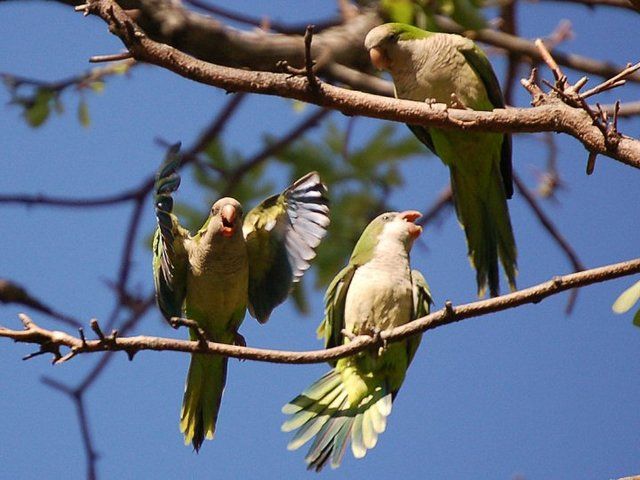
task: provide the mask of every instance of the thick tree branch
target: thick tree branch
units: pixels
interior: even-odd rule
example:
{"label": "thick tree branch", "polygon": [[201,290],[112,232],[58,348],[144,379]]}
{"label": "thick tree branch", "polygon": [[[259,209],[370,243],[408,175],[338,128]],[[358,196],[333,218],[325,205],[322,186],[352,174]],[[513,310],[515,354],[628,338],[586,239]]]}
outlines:
{"label": "thick tree branch", "polygon": [[[163,0],[140,0],[124,2],[120,0],[119,5],[127,4],[126,8],[136,8],[136,21],[144,31],[157,41],[169,45],[205,61],[227,66],[269,71],[273,71],[278,61],[283,60],[297,67],[303,67],[304,53],[302,34],[304,29],[297,31],[298,35],[271,34],[264,31],[243,31],[234,29],[212,18],[185,9],[180,3]],[[325,56],[332,60],[326,64],[336,63],[353,68],[370,68],[363,44],[364,38],[369,30],[383,22],[376,8],[363,8],[361,13],[341,24],[323,30],[314,41],[313,57]],[[541,60],[533,42],[517,36],[489,29],[469,32],[448,17],[435,15],[435,21],[441,31],[469,35],[482,42],[505,50],[509,53],[527,57],[535,61]],[[573,54],[553,53],[561,65],[604,77],[611,76],[622,68],[609,63]],[[254,25],[260,22],[256,19],[250,19],[240,14],[243,19]],[[640,81],[640,76],[633,76],[632,81]]]}
{"label": "thick tree branch", "polygon": [[239,91],[265,94],[291,98],[338,110],[349,115],[361,115],[425,126],[501,132],[528,132],[555,131],[567,133],[580,140],[589,152],[605,155],[640,169],[640,141],[620,135],[615,142],[608,141],[586,112],[578,108],[572,108],[556,98],[548,97],[540,107],[524,109],[499,109],[489,112],[447,109],[444,105],[435,105],[387,98],[322,84],[319,93],[311,90],[306,78],[274,73],[249,71],[214,65],[191,57],[167,45],[157,43],[138,30],[129,17],[111,0],[98,0],[91,4],[90,10],[105,20],[115,34],[119,36],[136,59],[166,68],[186,78],[230,91]]}
{"label": "thick tree branch", "polygon": [[[348,344],[328,349],[304,352],[271,350],[207,342],[190,341],[148,336],[121,337],[114,334],[93,340],[76,337],[61,331],[52,331],[39,327],[25,314],[20,314],[25,330],[16,330],[0,327],[0,337],[10,338],[17,342],[40,345],[40,350],[28,357],[51,352],[54,356],[54,363],[61,363],[81,353],[113,351],[125,351],[131,356],[139,351],[146,350],[214,354],[263,362],[296,364],[320,363],[351,355],[382,342],[393,342],[442,326],[463,320],[513,308],[530,303],[537,303],[548,297],[564,291],[629,275],[640,272],[640,258],[557,277],[545,282],[510,294],[453,307],[448,301],[445,308],[401,326],[382,332],[379,337],[357,336]],[[70,352],[63,356],[60,347],[70,347]]]}
{"label": "thick tree branch", "polygon": [[[285,61],[290,65],[297,67],[304,67],[304,40],[302,35],[286,35],[269,33],[263,30],[242,31],[232,28],[213,18],[185,9],[180,3],[163,0],[137,0],[134,12],[137,23],[150,37],[162,43],[169,44],[182,51],[209,62],[240,68],[250,68],[254,70],[275,71],[278,61]],[[313,58],[325,56],[336,62],[354,67],[359,66],[369,66],[368,57],[362,45],[366,32],[382,22],[375,10],[369,9],[339,25],[328,26],[314,37]]]}

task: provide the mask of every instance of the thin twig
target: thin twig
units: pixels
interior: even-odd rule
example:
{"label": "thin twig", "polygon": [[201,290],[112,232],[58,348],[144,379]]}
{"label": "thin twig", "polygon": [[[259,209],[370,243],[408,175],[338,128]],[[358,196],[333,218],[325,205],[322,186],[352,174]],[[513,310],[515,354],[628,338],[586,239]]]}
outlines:
{"label": "thin twig", "polygon": [[74,404],[78,418],[84,447],[87,466],[87,480],[94,480],[97,478],[96,463],[99,457],[95,449],[93,440],[90,432],[88,418],[85,406],[83,391],[71,388],[49,377],[42,377],[42,382],[46,385],[68,396]]}
{"label": "thin twig", "polygon": [[638,12],[638,8],[633,6],[631,2],[627,0],[540,0],[554,3],[565,2],[579,4],[591,8],[606,6],[632,10],[633,11]]}
{"label": "thin twig", "polygon": [[236,185],[245,174],[285,148],[298,139],[310,129],[316,127],[323,118],[331,113],[331,110],[325,109],[318,109],[312,113],[276,142],[268,145],[261,151],[254,156],[238,166],[226,175],[227,188],[221,194],[222,197],[229,196],[232,192]]}
{"label": "thin twig", "polygon": [[423,227],[431,223],[448,207],[453,205],[453,196],[451,186],[449,185],[442,190],[429,209],[418,219],[417,223]]}
{"label": "thin twig", "polygon": [[[513,176],[516,187],[534,213],[536,217],[565,254],[569,260],[575,272],[584,271],[585,267],[582,263],[574,249],[566,239],[559,231],[543,210],[529,190],[517,174]],[[577,298],[578,289],[572,289],[565,311],[567,315],[571,314]]]}
{"label": "thin twig", "polygon": [[626,68],[616,75],[606,80],[595,87],[581,94],[582,98],[586,99],[586,98],[617,87],[624,85],[625,83],[624,79],[633,73],[640,69],[640,61],[634,65],[628,65]]}
{"label": "thin twig", "polygon": [[119,61],[131,58],[132,57],[130,52],[123,52],[116,54],[100,55],[96,55],[89,58],[89,63],[97,63],[108,62]]}
{"label": "thin twig", "polygon": [[77,328],[81,326],[80,321],[66,314],[61,313],[39,300],[29,293],[21,286],[11,281],[4,279],[0,279],[0,303],[9,304],[14,303],[23,305],[50,316],[60,322]]}

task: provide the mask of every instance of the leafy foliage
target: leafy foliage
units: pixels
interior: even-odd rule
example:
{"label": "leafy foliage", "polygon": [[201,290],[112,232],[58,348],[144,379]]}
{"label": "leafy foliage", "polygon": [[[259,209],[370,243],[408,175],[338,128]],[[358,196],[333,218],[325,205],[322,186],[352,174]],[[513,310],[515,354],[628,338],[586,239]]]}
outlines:
{"label": "leafy foliage", "polygon": [[80,97],[78,101],[77,116],[79,123],[85,128],[90,126],[90,115],[85,92],[90,91],[98,94],[103,92],[105,87],[104,77],[112,75],[123,75],[129,71],[131,64],[126,62],[121,62],[109,66],[96,68],[80,75],[56,82],[46,82],[18,77],[10,74],[2,73],[0,77],[8,90],[11,98],[10,103],[22,107],[22,114],[27,124],[34,128],[42,126],[50,117],[52,110],[59,114],[64,113],[64,106],[61,100],[62,93],[71,89],[79,93]]}
{"label": "leafy foliage", "polygon": [[[612,306],[613,312],[620,314],[625,313],[631,309],[640,299],[640,281],[638,281],[622,293],[616,300]],[[640,309],[638,309],[633,318],[633,324],[640,327]]]}
{"label": "leafy foliage", "polygon": [[388,21],[406,23],[411,24],[430,31],[439,31],[434,19],[434,15],[439,14],[448,16],[466,29],[475,30],[486,28],[487,24],[482,12],[483,0],[382,0],[380,4],[383,13]]}

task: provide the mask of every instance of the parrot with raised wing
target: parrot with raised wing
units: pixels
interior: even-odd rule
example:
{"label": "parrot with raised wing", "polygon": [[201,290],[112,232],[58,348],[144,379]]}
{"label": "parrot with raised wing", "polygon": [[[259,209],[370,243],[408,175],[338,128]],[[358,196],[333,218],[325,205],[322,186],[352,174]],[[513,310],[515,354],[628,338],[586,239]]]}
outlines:
{"label": "parrot with raised wing", "polygon": [[[228,197],[215,201],[204,224],[194,236],[182,226],[174,214],[172,194],[179,186],[180,178],[176,170],[180,162],[179,143],[169,149],[165,160],[157,174],[155,186],[155,207],[158,224],[153,243],[153,267],[157,304],[166,320],[184,315],[198,324],[208,340],[230,344],[245,344],[238,331],[247,310],[261,323],[266,322],[274,308],[285,300],[292,287],[309,267],[329,224],[329,211],[326,188],[315,171],[299,179],[280,194],[269,197],[243,217],[242,207],[237,200]],[[186,444],[192,443],[195,450],[199,450],[205,438],[213,439],[227,371],[227,357],[214,355],[192,354],[182,405],[180,427]],[[190,336],[194,341],[199,336],[191,329]]]}
{"label": "parrot with raised wing", "polygon": [[[281,425],[284,432],[296,431],[288,446],[288,450],[295,450],[313,439],[305,460],[309,469],[319,471],[329,462],[333,469],[339,467],[350,440],[353,456],[363,458],[367,451],[376,445],[379,434],[383,432],[394,401],[421,340],[421,334],[407,339],[391,343],[380,349],[366,350],[330,363],[333,368],[281,409],[290,418]],[[363,334],[371,334],[402,325],[429,313],[432,301],[430,291],[421,273],[411,269],[409,255],[413,242],[421,234],[421,227],[414,223],[421,213],[414,211],[384,213],[376,218],[366,227],[354,249],[347,266],[333,279],[325,295],[325,316],[318,330],[319,336],[324,337],[326,349],[351,342],[350,338]]]}
{"label": "parrot with raised wing", "polygon": [[[511,148],[511,139],[509,134],[476,132],[408,125],[412,132],[449,167],[456,213],[466,235],[469,259],[476,272],[478,295],[483,297],[488,287],[491,296],[499,295],[499,260],[502,264],[510,287],[514,291],[517,271],[516,247],[506,200],[513,195]],[[473,41],[456,34],[434,33],[401,23],[387,23],[372,29],[364,39],[374,67],[391,73],[397,98],[423,102],[439,102],[455,108],[460,107],[486,111],[504,107],[504,101],[498,81],[487,57]]]}

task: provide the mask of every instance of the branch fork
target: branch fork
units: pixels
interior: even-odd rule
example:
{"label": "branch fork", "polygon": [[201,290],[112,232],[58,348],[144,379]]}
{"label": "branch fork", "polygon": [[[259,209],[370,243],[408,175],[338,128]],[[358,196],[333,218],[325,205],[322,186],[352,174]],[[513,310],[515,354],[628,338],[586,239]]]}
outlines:
{"label": "branch fork", "polygon": [[[309,90],[317,95],[321,93],[321,84],[319,79],[316,74],[319,69],[321,64],[325,64],[327,59],[326,58],[320,63],[312,59],[311,45],[315,26],[310,24],[306,28],[304,39],[304,44],[305,50],[304,52],[305,64],[303,68],[297,68],[290,65],[284,60],[279,61],[276,66],[278,70],[284,73],[288,73],[292,76],[306,76]],[[326,53],[323,57],[327,57]]]}
{"label": "branch fork", "polygon": [[[596,110],[587,103],[586,99],[596,94],[616,88],[625,84],[625,79],[640,69],[640,62],[634,65],[627,64],[626,68],[617,74],[584,93],[579,93],[588,81],[588,77],[582,77],[573,85],[568,82],[567,77],[562,71],[541,39],[536,39],[535,44],[540,53],[541,57],[553,73],[555,80],[554,84],[542,78],[542,83],[549,87],[552,93],[564,103],[570,107],[584,110],[589,116],[593,125],[599,129],[602,134],[607,152],[614,151],[622,138],[617,126],[620,104],[618,100],[614,107],[613,119],[610,120],[605,110],[601,108],[600,104],[596,103]],[[522,79],[521,83],[533,97],[532,105],[537,106],[547,103],[552,96],[543,92],[536,83],[536,69],[533,68],[529,79]],[[598,152],[589,149],[586,172],[589,176],[593,173]]]}

